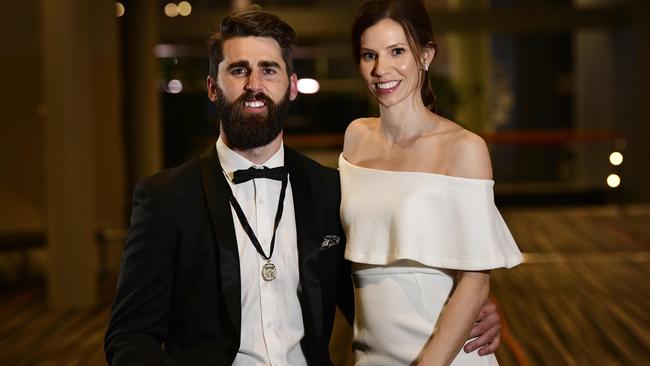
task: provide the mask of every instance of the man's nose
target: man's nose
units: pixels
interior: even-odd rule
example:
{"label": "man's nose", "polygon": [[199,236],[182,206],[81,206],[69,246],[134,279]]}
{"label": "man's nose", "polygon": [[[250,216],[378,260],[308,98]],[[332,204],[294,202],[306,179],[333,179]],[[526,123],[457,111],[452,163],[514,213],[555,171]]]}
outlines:
{"label": "man's nose", "polygon": [[253,92],[261,91],[262,87],[261,77],[258,73],[253,71],[249,74],[248,79],[246,86],[246,90],[255,91]]}

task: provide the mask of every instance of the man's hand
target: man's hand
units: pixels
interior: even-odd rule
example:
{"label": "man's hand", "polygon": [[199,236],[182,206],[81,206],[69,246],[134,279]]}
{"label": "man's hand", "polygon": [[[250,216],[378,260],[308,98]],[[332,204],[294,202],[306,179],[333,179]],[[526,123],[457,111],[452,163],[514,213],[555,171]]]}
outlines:
{"label": "man's hand", "polygon": [[464,346],[464,352],[469,353],[479,348],[478,354],[482,356],[495,352],[500,343],[500,328],[501,330],[500,318],[495,304],[488,299],[480,310],[478,318],[476,322],[471,330],[469,338],[473,338],[478,337]]}

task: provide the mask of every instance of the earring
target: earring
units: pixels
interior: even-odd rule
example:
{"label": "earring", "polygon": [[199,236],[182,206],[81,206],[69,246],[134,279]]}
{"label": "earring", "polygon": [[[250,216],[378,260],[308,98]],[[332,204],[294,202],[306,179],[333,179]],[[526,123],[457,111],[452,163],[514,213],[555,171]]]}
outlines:
{"label": "earring", "polygon": [[425,64],[424,66],[424,70],[427,71],[429,70],[429,64]]}

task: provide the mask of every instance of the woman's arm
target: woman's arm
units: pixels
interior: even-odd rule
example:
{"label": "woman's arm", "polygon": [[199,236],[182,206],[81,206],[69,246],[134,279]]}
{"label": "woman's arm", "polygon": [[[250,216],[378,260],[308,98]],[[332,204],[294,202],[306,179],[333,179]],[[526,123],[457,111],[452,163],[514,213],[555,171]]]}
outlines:
{"label": "woman's arm", "polygon": [[449,365],[464,345],[481,308],[489,294],[489,272],[469,272],[463,271],[458,273],[457,285],[439,317],[432,336],[423,349],[416,364],[429,366],[438,365]]}
{"label": "woman's arm", "polygon": [[[419,356],[417,365],[448,365],[452,362],[467,340],[471,330],[478,317],[479,313],[487,298],[489,291],[489,272],[467,271],[459,271],[457,275],[457,284],[451,296],[440,315],[432,335]],[[448,162],[447,174],[453,176],[476,179],[492,179],[492,170],[489,152],[483,138],[469,131],[462,129],[451,138],[445,151]]]}

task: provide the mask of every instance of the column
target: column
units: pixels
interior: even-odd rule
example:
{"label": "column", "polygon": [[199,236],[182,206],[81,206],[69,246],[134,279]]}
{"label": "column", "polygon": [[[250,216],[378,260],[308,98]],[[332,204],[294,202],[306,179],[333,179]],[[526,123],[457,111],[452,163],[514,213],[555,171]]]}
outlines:
{"label": "column", "polygon": [[95,278],[96,262],[94,186],[93,112],[92,103],[93,87],[91,57],[92,38],[88,29],[93,20],[89,18],[92,3],[82,0],[42,0],[41,7],[43,57],[43,92],[45,104],[44,112],[46,189],[45,208],[45,224],[48,265],[48,299],[51,306],[60,308],[92,306],[96,300],[96,283]]}
{"label": "column", "polygon": [[162,9],[159,2],[154,0],[125,1],[125,14],[121,19],[123,26],[125,90],[125,107],[127,146],[128,155],[130,188],[143,178],[160,170],[163,166],[163,156],[162,131],[158,61],[154,53],[154,48],[158,41],[158,20],[162,13]]}
{"label": "column", "polygon": [[[490,73],[490,51],[489,34],[482,32],[473,32],[471,33],[458,33],[447,36],[447,50],[443,49],[439,52],[448,52],[450,63],[450,75],[452,79],[452,83],[458,90],[460,99],[459,108],[456,114],[456,122],[474,132],[482,132],[486,123],[488,112],[489,81]],[[477,9],[487,8],[489,4],[487,0],[449,0],[449,6],[453,9]],[[435,23],[433,26],[435,32]]]}

